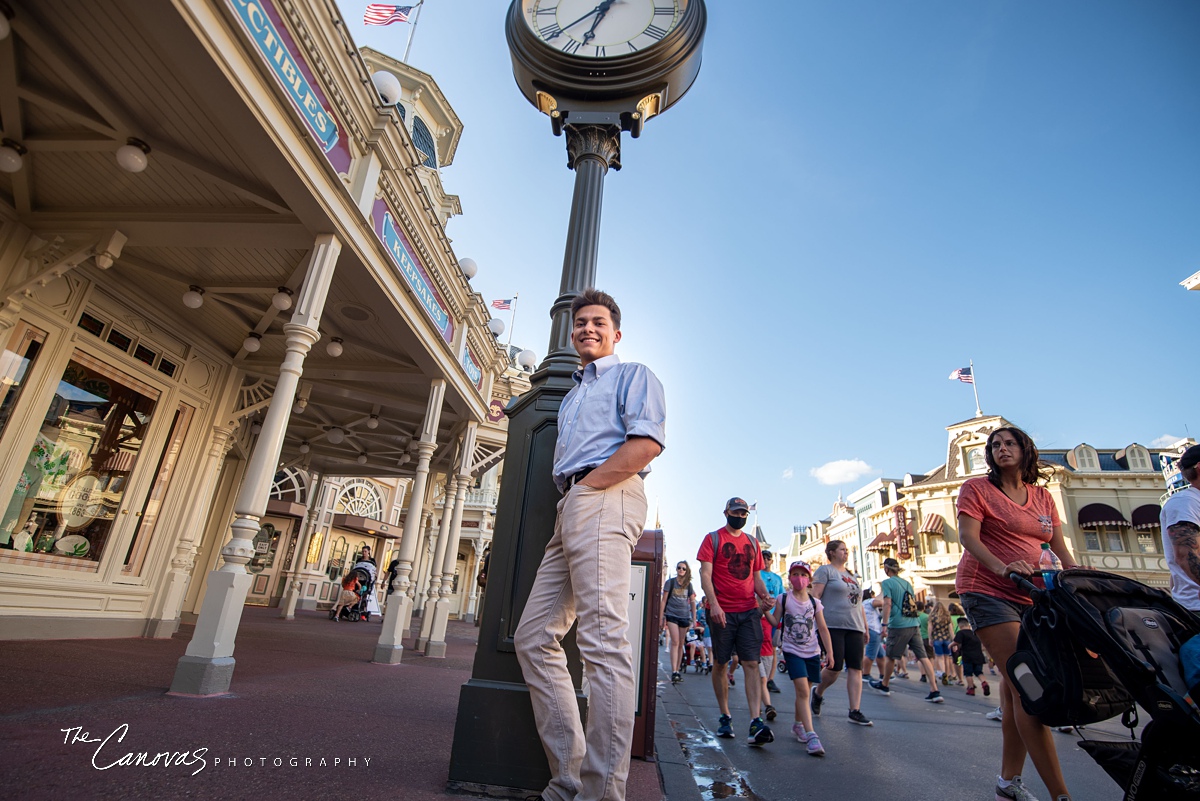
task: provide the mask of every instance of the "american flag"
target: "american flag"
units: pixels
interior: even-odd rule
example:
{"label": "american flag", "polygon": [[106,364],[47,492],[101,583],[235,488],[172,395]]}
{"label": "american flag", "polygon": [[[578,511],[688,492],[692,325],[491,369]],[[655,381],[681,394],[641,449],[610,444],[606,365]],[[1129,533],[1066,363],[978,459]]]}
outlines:
{"label": "american flag", "polygon": [[950,380],[957,380],[966,383],[974,384],[974,381],[971,367],[957,369],[950,374],[948,378]]}
{"label": "american flag", "polygon": [[412,10],[414,6],[399,6],[373,3],[367,5],[364,15],[364,24],[369,25],[385,26],[397,22],[408,22],[408,15]]}
{"label": "american flag", "polygon": [[748,511],[756,511],[756,506],[757,506],[756,502],[749,505]]}
{"label": "american flag", "polygon": [[513,299],[497,299],[492,301],[492,307],[501,310],[511,310]]}

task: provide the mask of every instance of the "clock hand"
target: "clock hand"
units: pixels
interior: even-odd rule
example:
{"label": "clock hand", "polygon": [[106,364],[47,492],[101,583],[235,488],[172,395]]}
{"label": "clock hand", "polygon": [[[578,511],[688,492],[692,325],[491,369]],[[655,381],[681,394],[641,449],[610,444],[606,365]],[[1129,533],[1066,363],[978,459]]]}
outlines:
{"label": "clock hand", "polygon": [[557,31],[551,35],[546,37],[547,41],[555,38],[567,29],[583,21],[600,11],[606,4],[611,2],[611,0],[606,0],[592,10],[588,12],[573,22],[561,27],[559,31]]}
{"label": "clock hand", "polygon": [[598,25],[605,17],[614,0],[605,0],[597,8],[598,13],[589,30],[583,35],[583,44],[587,45],[591,40],[595,38],[595,31]]}

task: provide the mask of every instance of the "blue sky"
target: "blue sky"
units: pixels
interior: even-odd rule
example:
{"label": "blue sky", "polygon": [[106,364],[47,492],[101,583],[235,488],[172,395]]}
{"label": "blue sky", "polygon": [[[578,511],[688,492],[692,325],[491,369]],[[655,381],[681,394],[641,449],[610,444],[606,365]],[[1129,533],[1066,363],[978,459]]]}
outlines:
{"label": "blue sky", "polygon": [[[1186,0],[1143,2],[710,2],[703,68],[693,90],[635,140],[624,138],[621,169],[607,178],[598,283],[620,301],[624,316],[621,358],[651,365],[668,394],[668,449],[655,463],[647,494],[661,509],[669,559],[692,558],[704,533],[722,524],[723,502],[734,493],[759,502],[760,522],[773,544],[785,545],[792,529],[826,516],[840,489],[848,492],[878,476],[927,471],[945,459],[946,426],[975,414],[971,388],[946,377],[974,358],[983,410],[1023,425],[1043,447],[1150,445],[1161,436],[1200,435],[1196,347],[1185,338],[1200,317],[1200,295],[1178,285],[1200,267],[1200,4]],[[566,168],[565,143],[523,98],[513,80],[503,32],[506,1],[427,0],[409,61],[433,75],[466,126],[456,159],[442,174],[448,191],[461,195],[464,214],[447,226],[457,254],[481,265],[473,284],[489,300],[520,293],[514,340],[544,356],[561,266],[573,176]],[[400,57],[409,25],[369,29],[360,23],[365,2],[338,0],[356,42]],[[871,469],[839,485],[821,485],[811,471],[837,460],[860,460]]]}

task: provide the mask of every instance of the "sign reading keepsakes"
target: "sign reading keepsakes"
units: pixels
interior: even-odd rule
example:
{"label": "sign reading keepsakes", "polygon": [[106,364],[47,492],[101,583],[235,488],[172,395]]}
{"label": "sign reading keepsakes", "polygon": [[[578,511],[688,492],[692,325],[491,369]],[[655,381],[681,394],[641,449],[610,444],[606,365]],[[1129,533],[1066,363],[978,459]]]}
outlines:
{"label": "sign reading keepsakes", "polygon": [[337,121],[328,101],[286,27],[272,0],[230,0],[235,12],[263,57],[303,118],[311,134],[320,146],[327,159],[339,174],[348,173],[351,162],[349,147],[340,134]]}
{"label": "sign reading keepsakes", "polygon": [[372,222],[376,233],[423,307],[447,343],[453,342],[455,326],[447,306],[434,286],[433,282],[414,254],[406,238],[395,223],[395,219],[386,201],[380,198],[375,201],[372,211]]}
{"label": "sign reading keepsakes", "polygon": [[483,373],[478,361],[469,347],[464,350],[462,364],[469,378],[478,390],[482,388],[482,383]]}

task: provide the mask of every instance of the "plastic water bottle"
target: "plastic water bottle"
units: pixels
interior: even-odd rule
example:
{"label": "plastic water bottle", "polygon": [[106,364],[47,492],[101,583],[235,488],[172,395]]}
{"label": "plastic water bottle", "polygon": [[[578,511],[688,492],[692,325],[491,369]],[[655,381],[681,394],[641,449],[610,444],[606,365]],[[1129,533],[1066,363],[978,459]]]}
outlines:
{"label": "plastic water bottle", "polygon": [[1046,588],[1051,590],[1054,589],[1055,577],[1062,569],[1061,562],[1051,549],[1049,543],[1043,543],[1041,546],[1041,553],[1039,559],[1039,566]]}

